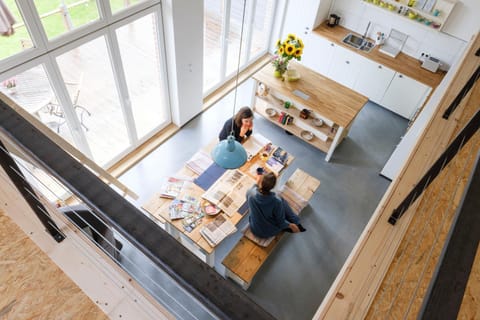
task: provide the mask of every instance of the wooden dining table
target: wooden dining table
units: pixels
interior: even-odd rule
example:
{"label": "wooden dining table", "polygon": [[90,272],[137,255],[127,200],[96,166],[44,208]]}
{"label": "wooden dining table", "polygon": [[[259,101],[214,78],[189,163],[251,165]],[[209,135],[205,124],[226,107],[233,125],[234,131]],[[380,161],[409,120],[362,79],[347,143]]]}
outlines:
{"label": "wooden dining table", "polygon": [[[217,246],[213,246],[208,243],[201,234],[200,230],[209,223],[215,220],[216,216],[205,215],[201,220],[200,224],[191,231],[186,231],[183,226],[181,219],[177,220],[170,219],[169,212],[169,206],[173,200],[161,196],[161,192],[157,191],[145,204],[141,206],[149,217],[163,228],[186,247],[210,266],[213,267],[215,260],[215,250]],[[239,170],[249,176],[254,180],[256,175],[256,169],[259,167],[265,167],[265,160],[261,157],[259,153],[246,162]],[[194,179],[200,176],[184,165],[179,171],[171,175],[175,177],[182,177]],[[236,226],[249,213],[241,212],[236,212],[230,216],[222,212],[221,213]],[[193,183],[188,194],[200,199],[206,190]],[[210,155],[212,150],[218,142],[216,138],[201,150]],[[287,165],[293,161],[294,157],[290,154]]]}

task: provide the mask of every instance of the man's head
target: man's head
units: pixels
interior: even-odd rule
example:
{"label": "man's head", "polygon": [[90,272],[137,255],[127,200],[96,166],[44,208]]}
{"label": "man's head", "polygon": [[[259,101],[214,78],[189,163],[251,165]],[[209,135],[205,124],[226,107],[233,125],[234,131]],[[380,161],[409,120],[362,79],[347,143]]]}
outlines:
{"label": "man's head", "polygon": [[259,187],[259,191],[263,194],[267,194],[275,187],[277,178],[276,177],[274,173],[270,172],[263,175],[261,181],[260,179]]}

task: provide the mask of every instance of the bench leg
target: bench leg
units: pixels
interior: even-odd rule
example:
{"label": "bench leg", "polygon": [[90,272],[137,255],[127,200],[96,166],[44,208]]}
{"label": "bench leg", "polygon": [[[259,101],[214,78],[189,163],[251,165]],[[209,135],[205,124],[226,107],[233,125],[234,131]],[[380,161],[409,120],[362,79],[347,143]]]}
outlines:
{"label": "bench leg", "polygon": [[225,276],[231,279],[242,287],[242,289],[247,290],[249,287],[251,283],[246,282],[235,274],[230,271],[229,269],[225,268]]}

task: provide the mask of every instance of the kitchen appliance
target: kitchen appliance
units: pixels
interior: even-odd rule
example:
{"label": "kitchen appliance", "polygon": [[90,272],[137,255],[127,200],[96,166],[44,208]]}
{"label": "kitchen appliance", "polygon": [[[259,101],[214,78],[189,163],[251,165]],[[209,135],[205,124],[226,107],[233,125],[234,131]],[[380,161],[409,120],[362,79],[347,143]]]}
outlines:
{"label": "kitchen appliance", "polygon": [[395,58],[402,49],[408,37],[408,35],[401,32],[392,28],[388,37],[385,41],[384,45],[379,49],[379,52]]}
{"label": "kitchen appliance", "polygon": [[340,17],[339,16],[335,14],[331,14],[329,17],[327,24],[328,26],[333,27],[339,24]]}
{"label": "kitchen appliance", "polygon": [[430,71],[434,73],[437,72],[437,71],[440,66],[440,60],[433,57],[427,57],[423,62],[421,66],[421,67]]}

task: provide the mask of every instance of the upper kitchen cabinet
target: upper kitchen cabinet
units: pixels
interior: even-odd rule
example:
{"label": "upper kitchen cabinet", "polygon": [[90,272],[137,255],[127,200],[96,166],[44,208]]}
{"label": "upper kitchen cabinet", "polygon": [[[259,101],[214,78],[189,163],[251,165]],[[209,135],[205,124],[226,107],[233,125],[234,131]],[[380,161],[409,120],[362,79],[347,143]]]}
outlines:
{"label": "upper kitchen cabinet", "polygon": [[366,3],[385,10],[418,24],[438,31],[442,30],[445,24],[456,4],[457,0],[378,0],[361,0]]}
{"label": "upper kitchen cabinet", "polygon": [[327,19],[332,0],[305,0],[301,1],[288,1],[288,5],[286,9],[285,21],[283,29],[283,34],[293,33],[300,37],[304,37],[314,29],[322,22]]}

